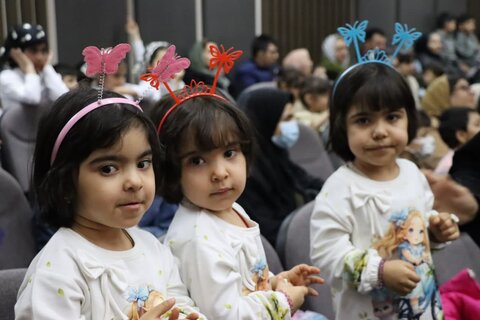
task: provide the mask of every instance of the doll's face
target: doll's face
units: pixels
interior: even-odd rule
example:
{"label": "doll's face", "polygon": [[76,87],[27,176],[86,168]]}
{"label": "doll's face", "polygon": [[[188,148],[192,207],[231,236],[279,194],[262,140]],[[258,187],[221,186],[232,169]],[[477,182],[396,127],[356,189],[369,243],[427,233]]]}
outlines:
{"label": "doll's face", "polygon": [[411,222],[406,231],[407,231],[405,236],[404,239],[408,241],[411,245],[416,245],[422,243],[424,239],[424,231],[423,222],[420,217],[414,217],[411,221]]}

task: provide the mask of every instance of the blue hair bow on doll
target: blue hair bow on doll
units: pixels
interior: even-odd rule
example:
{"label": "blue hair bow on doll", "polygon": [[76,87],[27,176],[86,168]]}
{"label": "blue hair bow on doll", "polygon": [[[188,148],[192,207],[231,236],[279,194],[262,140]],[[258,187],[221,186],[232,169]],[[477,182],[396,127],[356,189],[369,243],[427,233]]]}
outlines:
{"label": "blue hair bow on doll", "polygon": [[402,226],[405,221],[408,217],[408,209],[404,209],[398,212],[395,212],[390,216],[389,221],[395,223],[397,227],[398,227]]}

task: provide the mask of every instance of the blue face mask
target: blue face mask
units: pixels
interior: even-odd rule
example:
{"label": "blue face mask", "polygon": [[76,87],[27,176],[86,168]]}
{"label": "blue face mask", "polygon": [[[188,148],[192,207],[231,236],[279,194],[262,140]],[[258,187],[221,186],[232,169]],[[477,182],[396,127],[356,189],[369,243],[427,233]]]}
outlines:
{"label": "blue face mask", "polygon": [[294,121],[284,121],[279,123],[281,132],[280,135],[276,135],[271,138],[273,143],[279,147],[284,149],[288,149],[292,147],[297,141],[300,135],[299,130],[298,122]]}

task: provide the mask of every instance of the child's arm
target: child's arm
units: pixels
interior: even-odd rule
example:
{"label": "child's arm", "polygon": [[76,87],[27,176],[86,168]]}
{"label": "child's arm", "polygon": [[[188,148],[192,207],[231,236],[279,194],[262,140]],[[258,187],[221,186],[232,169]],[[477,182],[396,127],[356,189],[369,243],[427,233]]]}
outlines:
{"label": "child's arm", "polygon": [[43,82],[47,90],[48,96],[51,101],[54,101],[63,94],[69,90],[63,81],[60,74],[56,72],[51,64],[47,64],[44,68],[42,78],[43,76]]}
{"label": "child's arm", "polygon": [[[228,243],[220,243],[206,236],[197,237],[189,241],[183,248],[180,256],[181,276],[185,280],[191,296],[203,313],[214,319],[290,319],[290,308],[286,295],[280,292],[270,291],[255,291],[254,286],[250,289],[254,292],[244,292],[244,286],[245,282],[254,283],[247,277],[252,277],[253,273],[242,274],[239,268],[237,258]],[[287,292],[291,299],[298,303],[309,290],[305,287],[295,287]]]}

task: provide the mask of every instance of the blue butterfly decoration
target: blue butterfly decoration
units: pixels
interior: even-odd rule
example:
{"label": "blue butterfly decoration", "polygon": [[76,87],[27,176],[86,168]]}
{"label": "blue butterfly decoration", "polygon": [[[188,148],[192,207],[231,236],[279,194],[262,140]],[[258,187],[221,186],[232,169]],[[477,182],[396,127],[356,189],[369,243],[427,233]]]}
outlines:
{"label": "blue butterfly decoration", "polygon": [[148,298],[150,291],[147,287],[140,287],[137,291],[135,288],[131,287],[130,286],[127,301],[130,302],[137,302],[137,304],[139,308],[143,307],[145,302]]}

